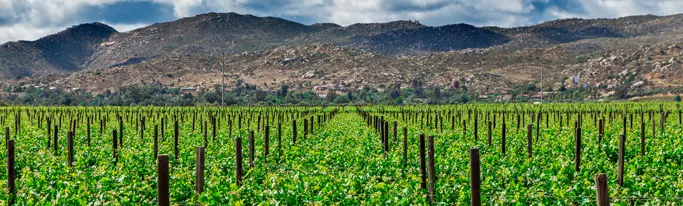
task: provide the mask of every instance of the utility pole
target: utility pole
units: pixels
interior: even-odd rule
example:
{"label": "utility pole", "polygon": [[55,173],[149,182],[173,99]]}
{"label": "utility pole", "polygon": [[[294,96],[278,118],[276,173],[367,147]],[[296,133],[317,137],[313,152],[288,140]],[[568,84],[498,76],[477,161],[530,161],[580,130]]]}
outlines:
{"label": "utility pole", "polygon": [[544,87],[544,83],[543,68],[543,63],[539,57],[537,55],[536,60],[541,70],[541,92],[540,90],[541,97],[540,101],[541,105],[543,103],[544,95],[544,90],[543,92]]}
{"label": "utility pole", "polygon": [[[225,74],[224,69],[225,67],[223,63],[224,57],[225,59],[224,51],[221,52],[222,56],[222,59],[220,60],[221,70],[221,80],[222,78],[221,85],[222,83],[221,92],[221,107],[225,106],[224,105],[224,101],[225,83]],[[233,40],[230,47],[229,46],[229,50],[234,53],[234,49],[235,45],[234,40]]]}
{"label": "utility pole", "polygon": [[221,85],[222,83],[221,92],[221,107],[223,107],[224,101],[225,82],[224,64],[223,63],[224,56],[224,52],[220,52],[222,53],[222,58],[220,62],[221,68],[221,80],[222,78]]}

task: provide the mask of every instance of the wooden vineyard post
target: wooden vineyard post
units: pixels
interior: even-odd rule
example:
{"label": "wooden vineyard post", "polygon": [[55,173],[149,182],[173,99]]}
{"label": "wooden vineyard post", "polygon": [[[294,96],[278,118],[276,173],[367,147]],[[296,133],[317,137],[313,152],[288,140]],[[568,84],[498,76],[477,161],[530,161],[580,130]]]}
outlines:
{"label": "wooden vineyard post", "polygon": [[440,132],[443,133],[443,116],[439,115],[438,118],[439,116],[439,122]]}
{"label": "wooden vineyard post", "polygon": [[575,136],[575,171],[578,172],[580,171],[581,153],[581,127],[576,127]]}
{"label": "wooden vineyard post", "polygon": [[208,132],[208,125],[207,121],[204,121],[203,128],[203,132],[204,146],[208,146],[208,136],[207,138]]}
{"label": "wooden vineyard post", "polygon": [[609,206],[609,196],[607,184],[607,179],[606,174],[602,173],[595,176],[596,192],[597,205],[600,206]]}
{"label": "wooden vineyard post", "polygon": [[99,136],[101,137],[103,133],[103,132],[106,128],[105,124],[105,120],[101,117],[99,117]]}
{"label": "wooden vineyard post", "polygon": [[406,127],[403,127],[403,168],[406,168],[407,164],[407,138],[408,134],[407,129]]}
{"label": "wooden vineyard post", "polygon": [[425,155],[426,157],[425,150],[425,136],[424,134],[420,134],[419,139],[419,145],[420,149],[419,154],[420,161],[421,181],[421,188],[423,189],[427,189],[426,181],[427,179],[426,164]]}
{"label": "wooden vineyard post", "polygon": [[118,148],[117,139],[117,130],[113,130],[112,133],[113,141],[112,143],[113,149],[112,151],[115,162],[113,163],[116,165],[118,161],[117,152],[117,146]]}
{"label": "wooden vineyard post", "polygon": [[281,148],[282,138],[282,134],[281,123],[278,123],[278,161],[279,161],[281,154],[282,151],[281,150],[282,146]]}
{"label": "wooden vineyard post", "polygon": [[475,113],[474,122],[474,128],[473,133],[474,131],[474,136],[475,142],[478,142],[478,116],[480,115],[476,114]]}
{"label": "wooden vineyard post", "polygon": [[[48,150],[50,147],[50,141],[52,125],[51,122],[51,118],[48,117],[46,121],[47,121],[46,127],[47,129],[47,134]],[[1,122],[0,122],[1,125],[3,123]]]}
{"label": "wooden vineyard post", "polygon": [[161,136],[161,137],[162,142],[165,138],[166,125],[167,125],[166,123],[165,118],[162,117],[161,120],[161,124],[160,128],[161,134],[160,132]]}
{"label": "wooden vineyard post", "polygon": [[52,130],[53,126],[50,124],[51,120],[49,119],[48,118],[48,122],[47,129],[48,127],[47,143],[47,149],[49,150],[51,147]]}
{"label": "wooden vineyard post", "polygon": [[261,117],[259,112],[259,116],[257,118],[257,131],[260,131],[261,121]]}
{"label": "wooden vineyard post", "polygon": [[655,121],[653,117],[651,119],[651,125],[652,135],[652,139],[655,139],[656,137],[656,132]]}
{"label": "wooden vineyard post", "polygon": [[623,114],[622,128],[622,132],[623,134],[627,134],[627,119],[626,114]]}
{"label": "wooden vineyard post", "polygon": [[434,142],[434,137],[429,135],[428,140],[428,153],[429,173],[429,198],[430,202],[434,203],[435,193],[435,188],[436,180],[435,171]]}
{"label": "wooden vineyard post", "polygon": [[158,177],[157,176],[158,192],[157,190],[158,195],[157,197],[158,205],[162,206],[166,206],[170,205],[169,181],[169,155],[159,155],[158,158],[158,165],[157,169]]}
{"label": "wooden vineyard post", "polygon": [[236,182],[237,186],[240,186],[241,184],[242,177],[243,171],[242,162],[243,164],[242,145],[242,139],[241,137],[237,137],[236,140]]}
{"label": "wooden vineyard post", "polygon": [[120,147],[123,148],[123,138],[124,134],[123,121],[122,117],[119,117],[119,142],[118,142]]}
{"label": "wooden vineyard post", "polygon": [[306,118],[304,120],[303,137],[304,141],[307,137],[308,131],[308,121]]}
{"label": "wooden vineyard post", "polygon": [[536,140],[534,141],[538,142],[540,135],[540,131],[542,115],[540,111],[538,114],[538,116],[536,120]]}
{"label": "wooden vineyard post", "polygon": [[645,152],[645,126],[644,122],[641,121],[641,132],[640,136],[641,148],[641,152],[640,150],[641,156],[645,157],[644,156]]}
{"label": "wooden vineyard post", "polygon": [[216,119],[214,116],[212,119],[212,141],[215,141],[216,139],[217,134],[216,134],[217,132],[217,128]]}
{"label": "wooden vineyard post", "polygon": [[625,136],[626,135],[622,134],[619,136],[619,140],[618,163],[618,175],[617,182],[619,186],[623,186],[623,182],[624,162]]}
{"label": "wooden vineyard post", "polygon": [[249,132],[249,167],[252,168],[254,167],[255,150],[254,139],[254,132],[253,130]]}
{"label": "wooden vineyard post", "polygon": [[467,129],[466,125],[466,121],[464,119],[463,122],[463,137],[466,138]]}
{"label": "wooden vineyard post", "polygon": [[15,117],[15,134],[19,134],[21,131],[21,112],[20,113],[19,111]]}
{"label": "wooden vineyard post", "polygon": [[518,112],[517,117],[517,122],[516,126],[517,126],[516,130],[517,132],[515,133],[519,133],[521,122],[520,114]]}
{"label": "wooden vineyard post", "polygon": [[15,201],[16,193],[16,189],[15,180],[16,176],[15,171],[15,141],[13,140],[9,140],[6,142],[7,168],[7,183],[9,200],[8,201],[8,205],[13,205]]}
{"label": "wooden vineyard post", "polygon": [[296,120],[292,120],[292,140],[294,145],[296,145],[297,137],[297,127]]}
{"label": "wooden vineyard post", "polygon": [[87,146],[90,147],[91,139],[91,118],[89,118],[88,117],[87,122],[88,120],[86,128],[87,132]]}
{"label": "wooden vineyard post", "polygon": [[314,133],[314,117],[312,116],[311,115],[309,123],[310,125],[310,134],[313,135]]}
{"label": "wooden vineyard post", "polygon": [[58,138],[59,128],[56,124],[55,126],[54,131],[54,138],[53,143],[54,155],[58,155]]}
{"label": "wooden vineyard post", "polygon": [[505,155],[506,143],[506,124],[505,117],[503,117],[502,120],[502,131],[501,136],[502,134],[501,143],[501,151],[502,155]]}
{"label": "wooden vineyard post", "polygon": [[5,127],[5,140],[6,150],[7,148],[8,142],[10,139],[10,129],[9,127]]}
{"label": "wooden vineyard post", "polygon": [[602,138],[603,140],[604,132],[604,119],[600,119],[599,121],[598,128],[599,132],[598,130],[598,142],[600,145]]}
{"label": "wooden vineyard post", "polygon": [[145,141],[144,134],[146,124],[145,123],[145,117],[141,117],[140,122],[140,138],[143,142]]}
{"label": "wooden vineyard post", "polygon": [[201,194],[203,192],[204,188],[204,171],[205,165],[204,167],[205,159],[205,147],[199,146],[196,149],[196,163],[195,184],[195,191],[197,195]]}
{"label": "wooden vineyard post", "polygon": [[388,121],[384,121],[383,128],[384,140],[385,142],[384,147],[385,155],[387,155],[389,151],[388,127]]}
{"label": "wooden vineyard post", "polygon": [[532,156],[532,139],[533,133],[532,135],[533,128],[532,124],[528,124],[527,129],[527,148],[528,158],[531,158]]}
{"label": "wooden vineyard post", "polygon": [[[488,146],[491,146],[492,142],[492,122],[490,121],[488,121],[488,129],[487,138]],[[495,115],[494,116],[495,118]]]}
{"label": "wooden vineyard post", "polygon": [[480,153],[478,148],[470,148],[470,179],[471,201],[471,206],[479,206],[481,205],[480,172]]}
{"label": "wooden vineyard post", "polygon": [[267,161],[267,159],[269,152],[269,144],[270,130],[270,126],[268,125],[265,126],[264,143],[264,161]]}
{"label": "wooden vineyard post", "polygon": [[667,111],[666,113],[660,112],[660,133],[664,134],[663,133],[665,132],[664,127],[668,113]]}
{"label": "wooden vineyard post", "polygon": [[228,138],[232,138],[233,123],[232,121],[234,120],[230,119],[228,120],[229,128],[228,126],[229,134]]}
{"label": "wooden vineyard post", "polygon": [[393,127],[394,141],[393,139],[394,145],[397,141],[398,136],[397,127],[397,121],[393,121]]}
{"label": "wooden vineyard post", "polygon": [[69,167],[73,167],[74,155],[74,150],[73,141],[74,133],[72,132],[68,132],[68,138],[67,136],[68,146],[68,165]]}
{"label": "wooden vineyard post", "polygon": [[179,143],[178,137],[179,139],[179,133],[178,122],[176,119],[174,122],[174,151],[175,159],[178,160],[179,156],[178,141]]}
{"label": "wooden vineyard post", "polygon": [[155,125],[154,128],[154,137],[153,141],[154,157],[156,160],[158,156],[158,125]]}

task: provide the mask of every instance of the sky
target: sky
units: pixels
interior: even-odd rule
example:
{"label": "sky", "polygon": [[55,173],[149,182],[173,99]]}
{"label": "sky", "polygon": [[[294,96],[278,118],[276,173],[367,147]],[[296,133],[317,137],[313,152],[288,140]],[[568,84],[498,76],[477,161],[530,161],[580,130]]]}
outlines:
{"label": "sky", "polygon": [[491,26],[508,27],[525,26],[562,18],[614,18],[626,16],[647,14],[664,15],[683,13],[683,0],[0,0],[0,43],[21,40],[34,40],[44,36],[58,32],[72,26],[84,23],[101,22],[109,25],[121,32],[128,31],[155,23],[171,21],[181,18],[209,12],[234,12],[259,16],[274,16],[306,24],[322,22],[336,23],[344,26],[356,23],[383,22],[398,20],[417,20],[426,25],[437,26],[449,24],[464,23],[480,26]]}

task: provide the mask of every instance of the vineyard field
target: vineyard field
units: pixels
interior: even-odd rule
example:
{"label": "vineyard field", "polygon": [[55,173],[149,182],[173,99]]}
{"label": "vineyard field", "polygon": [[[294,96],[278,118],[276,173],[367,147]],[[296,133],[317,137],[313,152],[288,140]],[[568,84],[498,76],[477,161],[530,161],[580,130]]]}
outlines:
{"label": "vineyard field", "polygon": [[[680,105],[672,103],[589,103],[577,104],[560,103],[556,104],[501,104],[394,106],[262,107],[0,107],[0,121],[4,152],[0,153],[0,204],[35,205],[349,205],[591,205],[605,205],[601,198],[614,205],[680,205],[683,200],[683,128]],[[597,183],[603,173],[606,180],[602,186]]]}

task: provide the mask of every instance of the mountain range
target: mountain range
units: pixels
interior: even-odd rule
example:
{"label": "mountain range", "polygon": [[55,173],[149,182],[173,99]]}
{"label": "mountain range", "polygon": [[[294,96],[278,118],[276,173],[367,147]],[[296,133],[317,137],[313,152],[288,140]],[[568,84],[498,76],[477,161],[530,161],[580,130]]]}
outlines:
{"label": "mountain range", "polygon": [[313,90],[318,92],[355,90],[366,86],[381,88],[398,83],[408,87],[410,82],[417,79],[432,85],[445,87],[456,82],[467,86],[473,92],[485,94],[529,84],[541,85],[540,76],[542,71],[544,86],[555,89],[562,87],[593,87],[605,89],[601,95],[610,95],[609,88],[626,87],[632,90],[648,90],[683,87],[683,67],[681,63],[683,40],[683,14],[667,16],[633,16],[614,19],[562,19],[524,27],[507,28],[493,27],[477,27],[466,24],[427,26],[415,21],[398,21],[383,23],[364,23],[342,26],[331,23],[320,23],[308,25],[273,17],[261,17],[231,13],[207,13],[170,22],[159,23],[127,32],[118,32],[110,26],[100,23],[81,24],[34,41],[8,42],[0,46],[0,79],[6,80],[0,86],[16,86],[27,85],[86,91],[98,93],[130,85],[161,85],[173,87],[212,88],[221,83],[221,71],[225,71],[228,83],[245,82],[265,89],[274,90],[285,84],[294,90]]}

